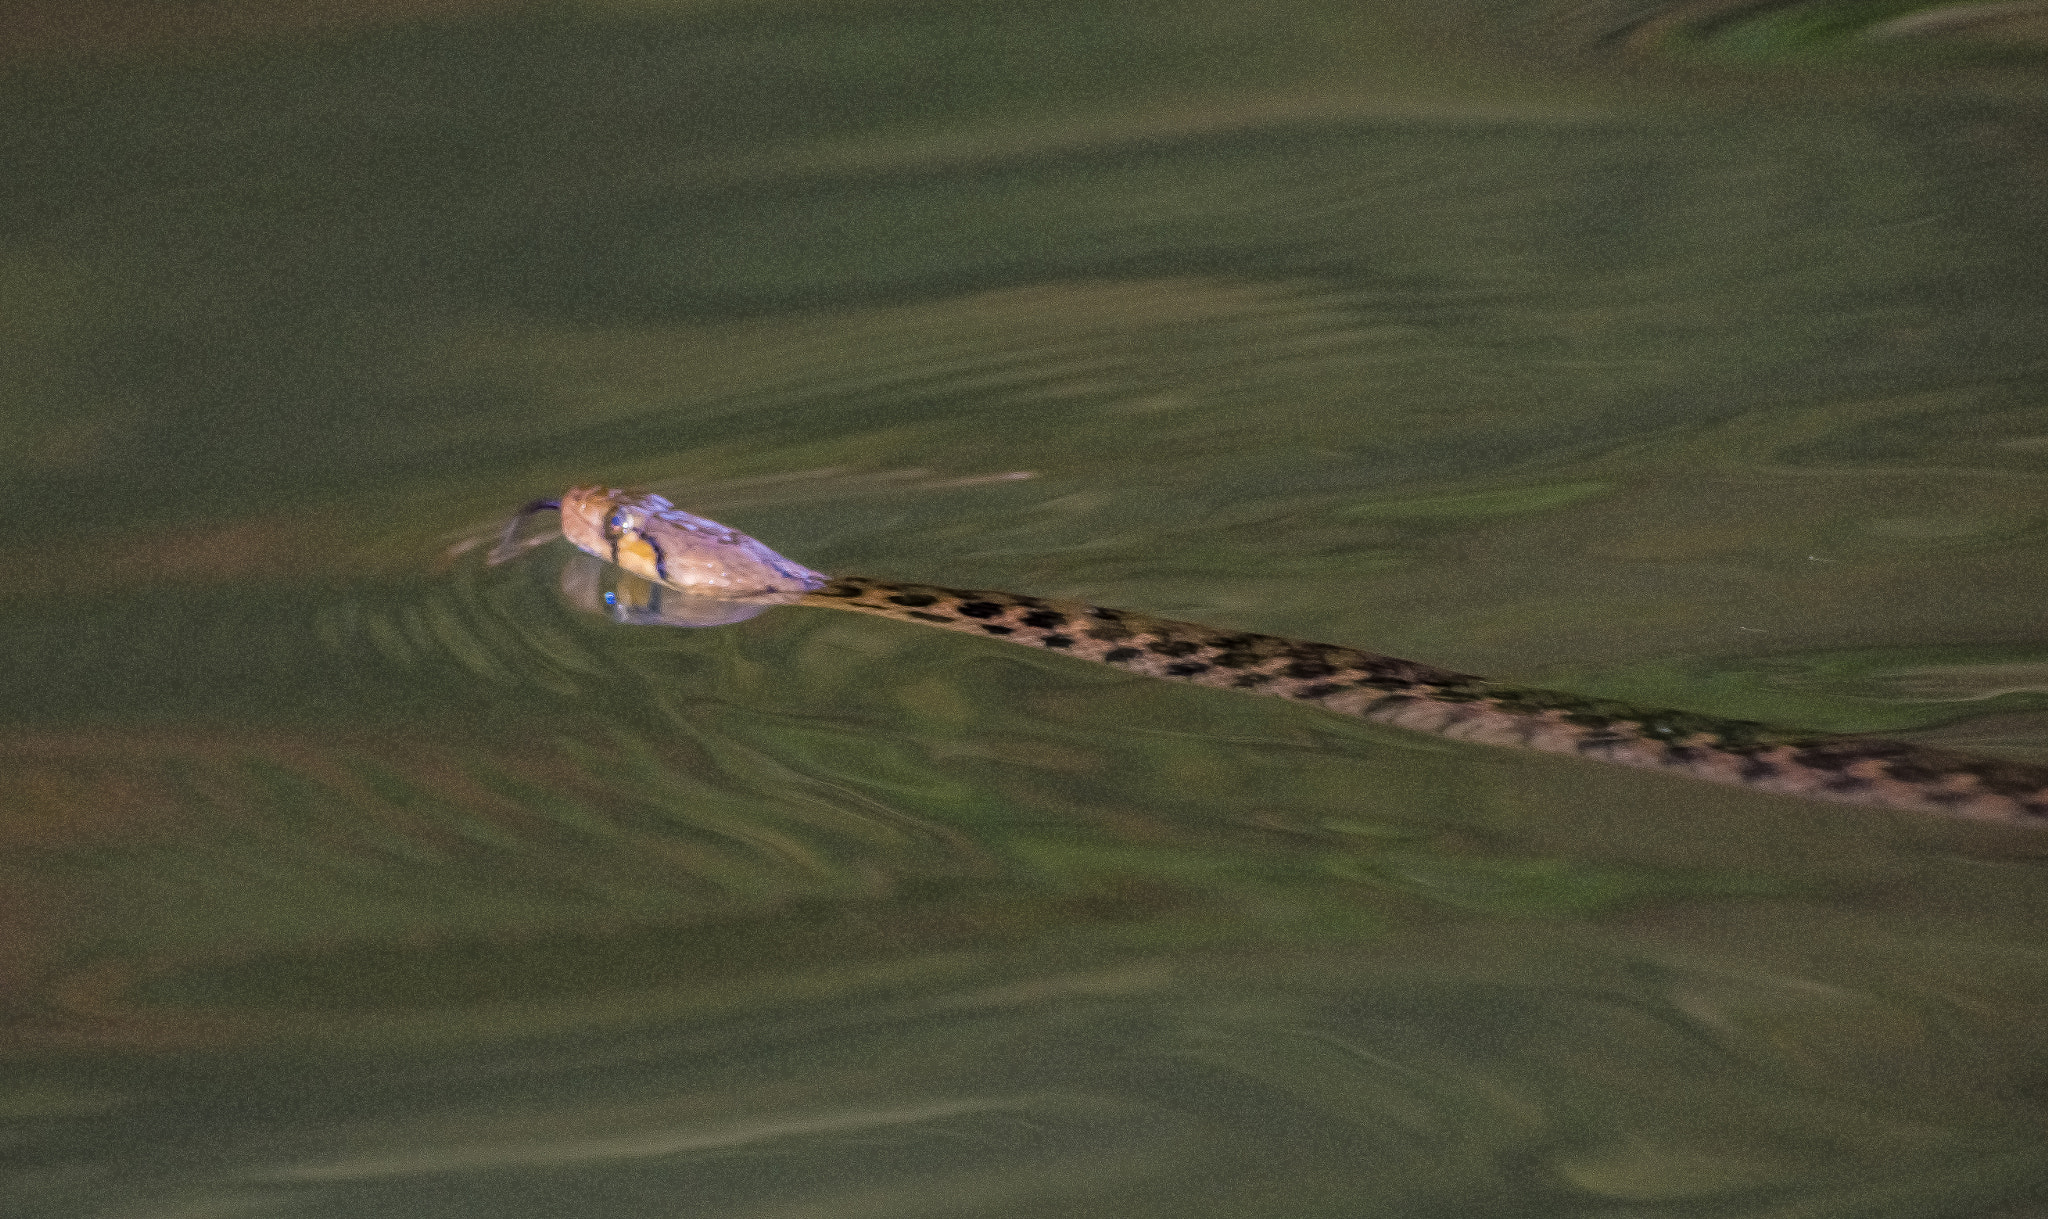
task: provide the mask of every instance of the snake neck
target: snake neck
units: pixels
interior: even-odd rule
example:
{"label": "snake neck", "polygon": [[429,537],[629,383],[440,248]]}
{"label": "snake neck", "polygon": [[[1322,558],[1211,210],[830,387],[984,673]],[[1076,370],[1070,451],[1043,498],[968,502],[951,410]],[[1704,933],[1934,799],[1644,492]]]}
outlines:
{"label": "snake neck", "polygon": [[1795,796],[2048,827],[2048,767],[1949,753],[1898,741],[1828,735],[1520,687],[1360,649],[1211,627],[1074,602],[983,590],[965,590],[839,575],[797,604],[857,612],[1017,643],[1154,678],[1286,698],[1340,714],[1460,740],[1571,755]]}

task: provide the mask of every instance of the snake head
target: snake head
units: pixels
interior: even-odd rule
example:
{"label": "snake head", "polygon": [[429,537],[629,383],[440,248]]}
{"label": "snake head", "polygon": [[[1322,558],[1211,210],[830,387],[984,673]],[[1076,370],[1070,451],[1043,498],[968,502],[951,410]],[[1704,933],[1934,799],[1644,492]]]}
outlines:
{"label": "snake head", "polygon": [[569,489],[560,500],[563,535],[578,548],[656,584],[693,595],[725,600],[770,604],[793,601],[825,584],[827,577],[784,558],[752,538],[719,523],[678,509],[660,495],[593,486]]}

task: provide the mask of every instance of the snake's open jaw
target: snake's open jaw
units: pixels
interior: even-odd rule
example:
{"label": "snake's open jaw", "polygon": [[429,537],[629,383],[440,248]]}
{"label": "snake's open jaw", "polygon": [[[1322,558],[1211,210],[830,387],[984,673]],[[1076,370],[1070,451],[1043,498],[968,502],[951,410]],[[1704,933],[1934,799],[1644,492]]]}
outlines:
{"label": "snake's open jaw", "polygon": [[826,576],[786,559],[747,535],[711,520],[681,510],[659,495],[592,486],[570,489],[560,499],[562,533],[574,546],[648,581],[692,596],[757,605],[788,604],[827,584]]}

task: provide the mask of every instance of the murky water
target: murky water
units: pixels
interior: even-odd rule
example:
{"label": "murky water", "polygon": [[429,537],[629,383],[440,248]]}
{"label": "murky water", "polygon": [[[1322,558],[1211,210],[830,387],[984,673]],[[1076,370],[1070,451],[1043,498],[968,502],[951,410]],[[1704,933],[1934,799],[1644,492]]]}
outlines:
{"label": "murky water", "polygon": [[2048,952],[2041,834],[1812,804],[1430,739],[905,625],[790,608],[701,632],[623,625],[577,608],[561,543],[491,568],[483,554],[513,507],[576,482],[645,483],[816,568],[1055,595],[1386,651],[1494,676],[1819,728],[1903,732],[1995,754],[2048,759],[2048,452],[2042,80],[2020,5],[1819,55],[1814,31],[1928,19],[1911,6],[1626,5],[597,5],[408,20],[397,10],[196,43],[138,24],[112,57],[28,56],[0,86],[0,474],[13,509],[0,520],[0,1122],[8,1213],[40,1216],[2029,1215],[2048,1207]]}

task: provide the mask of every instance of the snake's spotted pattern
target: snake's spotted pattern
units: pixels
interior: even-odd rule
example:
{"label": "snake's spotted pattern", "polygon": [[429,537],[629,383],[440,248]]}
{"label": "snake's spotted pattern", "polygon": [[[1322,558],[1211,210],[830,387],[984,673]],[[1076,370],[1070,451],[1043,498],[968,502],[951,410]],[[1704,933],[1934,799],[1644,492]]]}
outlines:
{"label": "snake's spotted pattern", "polygon": [[582,549],[668,587],[762,604],[788,604],[853,611],[1023,644],[1155,678],[1275,696],[1397,727],[1467,741],[1570,755],[1799,797],[1888,807],[2048,828],[2048,766],[1959,754],[1898,741],[1812,733],[1519,687],[1347,647],[1238,632],[1069,601],[814,573],[742,534],[675,509],[659,496],[578,487],[560,500],[565,535]]}
{"label": "snake's spotted pattern", "polygon": [[1402,659],[1345,647],[1214,628],[1123,611],[1001,592],[963,590],[836,576],[797,604],[862,612],[1034,646],[1152,677],[1281,697],[1385,724],[1461,740],[1573,755],[1801,797],[1888,806],[1995,821],[2048,823],[2048,768],[1932,750],[1902,742],[1803,733],[1677,711],[1647,711],[1563,693],[1512,687]]}

